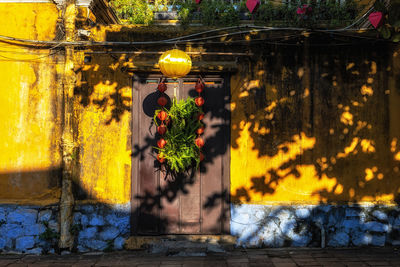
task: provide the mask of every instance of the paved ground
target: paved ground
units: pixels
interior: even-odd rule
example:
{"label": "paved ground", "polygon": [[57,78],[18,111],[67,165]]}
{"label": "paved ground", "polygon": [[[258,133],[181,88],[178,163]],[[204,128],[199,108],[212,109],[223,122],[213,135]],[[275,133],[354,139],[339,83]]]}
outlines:
{"label": "paved ground", "polygon": [[50,266],[52,267],[71,266],[141,266],[145,267],[156,266],[168,267],[179,266],[267,266],[286,267],[297,266],[400,266],[400,250],[396,248],[361,248],[356,249],[247,249],[249,250],[239,249],[224,253],[219,253],[207,254],[207,256],[171,256],[149,254],[143,251],[129,251],[98,254],[81,254],[36,256],[28,255],[0,255],[0,266]]}

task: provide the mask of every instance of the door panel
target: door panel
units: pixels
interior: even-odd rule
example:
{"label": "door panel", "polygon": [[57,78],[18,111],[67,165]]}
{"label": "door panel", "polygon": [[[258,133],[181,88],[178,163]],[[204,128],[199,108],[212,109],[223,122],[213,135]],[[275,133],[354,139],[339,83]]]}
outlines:
{"label": "door panel", "polygon": [[[132,230],[134,234],[221,234],[227,229],[229,213],[226,195],[229,189],[229,108],[225,105],[229,104],[229,89],[224,86],[224,79],[220,77],[205,77],[206,85],[202,96],[206,99],[203,108],[205,115],[204,123],[206,127],[203,137],[206,142],[203,151],[206,159],[201,165],[201,169],[177,177],[173,180],[155,158],[156,152],[153,147],[159,138],[153,120],[154,112],[158,107],[157,100],[160,95],[157,89],[160,76],[138,77],[134,83],[134,96],[138,99],[136,106],[134,98],[133,115],[132,131],[133,137],[133,165],[132,176],[133,180],[132,217]],[[177,81],[167,80],[167,89],[166,94],[172,99],[175,95],[179,100],[197,96],[194,87],[197,77],[188,77]]]}

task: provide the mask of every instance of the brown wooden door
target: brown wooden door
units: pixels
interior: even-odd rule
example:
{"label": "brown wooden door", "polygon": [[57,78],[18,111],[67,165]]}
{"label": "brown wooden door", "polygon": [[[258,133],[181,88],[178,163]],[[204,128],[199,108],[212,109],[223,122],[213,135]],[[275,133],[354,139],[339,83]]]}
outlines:
{"label": "brown wooden door", "polygon": [[[205,76],[205,89],[202,95],[205,99],[203,110],[205,114],[204,123],[206,127],[204,135],[205,145],[203,149],[205,159],[201,164],[200,169],[187,174],[183,174],[173,179],[169,176],[155,158],[156,153],[154,148],[159,137],[153,122],[154,111],[158,108],[157,100],[160,95],[157,89],[160,76],[136,76],[133,87],[133,119],[132,128],[133,154],[132,177],[132,233],[136,235],[167,234],[220,234],[229,232],[229,136],[230,132],[229,111],[229,85],[225,77],[217,76]],[[167,93],[171,101],[175,95],[178,99],[185,99],[190,96],[194,98],[197,94],[193,89],[198,76],[175,80],[167,79]]]}

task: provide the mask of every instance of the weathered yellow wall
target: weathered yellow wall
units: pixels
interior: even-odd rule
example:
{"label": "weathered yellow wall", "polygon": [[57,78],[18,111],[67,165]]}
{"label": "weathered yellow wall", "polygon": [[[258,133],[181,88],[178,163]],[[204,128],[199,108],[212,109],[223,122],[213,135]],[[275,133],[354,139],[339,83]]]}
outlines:
{"label": "weathered yellow wall", "polygon": [[[390,52],[390,47],[366,45],[355,46],[312,47],[308,50],[303,46],[293,47],[253,47],[253,52],[264,51],[263,55],[257,55],[248,62],[243,59],[239,65],[240,70],[231,78],[232,108],[231,141],[231,193],[233,202],[265,204],[372,203],[393,204],[400,191],[400,142],[400,124],[397,119],[400,97],[398,76],[400,72],[398,54]],[[88,97],[83,97],[82,105],[84,109],[80,119],[81,165],[81,186],[90,197],[111,203],[129,202],[130,178],[131,169],[129,115],[131,84],[128,76],[121,70],[125,57],[93,54],[94,61],[86,67],[83,77]],[[95,40],[132,40],[133,36],[145,41],[144,28],[114,26],[93,29]],[[127,96],[123,109],[115,109],[119,114],[113,118],[112,93]]]}
{"label": "weathered yellow wall", "polygon": [[367,202],[393,204],[400,194],[400,122],[398,118],[400,110],[399,52],[381,52],[392,50],[387,47],[361,45],[348,48],[313,48],[309,51],[299,48],[279,47],[275,49],[267,48],[265,63],[255,61],[232,77],[231,86],[232,98],[231,159],[231,192],[233,201],[243,203],[285,204],[298,203],[307,204],[330,203]]}
{"label": "weathered yellow wall", "polygon": [[[58,92],[56,55],[50,55],[51,51],[25,48],[0,41],[0,116],[1,120],[0,127],[0,203],[9,202],[45,204],[59,201],[59,182],[60,156],[59,152],[61,100]],[[56,23],[58,15],[58,11],[54,4],[27,4],[12,4],[0,3],[0,35],[39,40],[52,40],[55,36]]]}
{"label": "weathered yellow wall", "polygon": [[126,63],[125,56],[113,58],[107,55],[93,56],[93,61],[82,68],[81,79],[77,87],[79,122],[79,160],[80,164],[79,199],[96,201],[109,204],[122,204],[130,202],[131,182],[131,107],[132,81],[130,76],[121,70]]}

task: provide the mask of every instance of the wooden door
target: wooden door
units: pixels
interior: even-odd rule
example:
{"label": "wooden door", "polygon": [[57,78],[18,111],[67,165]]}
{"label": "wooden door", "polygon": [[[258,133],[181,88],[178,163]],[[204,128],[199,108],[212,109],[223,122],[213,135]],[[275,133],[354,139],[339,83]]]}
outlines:
{"label": "wooden door", "polygon": [[[203,110],[205,114],[204,123],[206,127],[204,135],[205,144],[203,151],[205,158],[199,169],[188,174],[182,174],[174,179],[166,174],[164,169],[155,158],[156,154],[154,148],[159,137],[153,122],[154,111],[159,108],[157,101],[160,94],[156,89],[161,77],[154,75],[136,77],[133,86],[133,106],[132,141],[133,145],[132,184],[132,234],[139,235],[182,234],[220,234],[229,232],[229,137],[230,131],[229,110],[230,92],[227,80],[220,76],[204,76],[205,89],[202,95],[205,99]],[[195,76],[176,80],[166,79],[167,87],[166,95],[170,98],[184,99],[197,96],[194,87],[199,76]]]}

